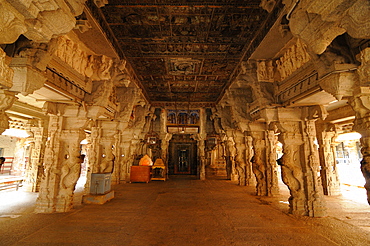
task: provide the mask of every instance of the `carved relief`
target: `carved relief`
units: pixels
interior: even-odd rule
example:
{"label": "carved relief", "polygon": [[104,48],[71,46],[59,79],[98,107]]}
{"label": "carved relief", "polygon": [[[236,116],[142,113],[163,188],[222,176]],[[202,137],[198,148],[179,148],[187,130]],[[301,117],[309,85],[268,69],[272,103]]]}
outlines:
{"label": "carved relief", "polygon": [[271,60],[259,60],[257,63],[257,77],[258,81],[263,82],[274,82],[274,68],[273,61]]}
{"label": "carved relief", "polygon": [[253,143],[254,150],[254,154],[251,160],[252,164],[252,169],[257,181],[256,188],[256,194],[259,196],[266,196],[267,194],[266,179],[266,174],[265,159],[265,140],[262,140],[256,133],[253,138],[254,138]]}
{"label": "carved relief", "polygon": [[6,61],[6,54],[0,47],[0,84],[2,88],[9,88],[12,86],[13,82],[13,78],[14,72],[8,65]]}
{"label": "carved relief", "polygon": [[67,38],[66,36],[62,36],[57,39],[58,47],[55,52],[56,53],[53,54],[66,63],[79,73],[85,76],[90,77],[88,73],[86,73],[86,70],[90,61],[88,55],[85,51],[81,49],[80,45]]}
{"label": "carved relief", "polygon": [[301,215],[307,215],[305,202],[306,202],[304,189],[303,178],[303,173],[302,168],[300,165],[300,160],[301,156],[300,149],[300,145],[302,144],[301,135],[299,134],[294,134],[293,127],[297,127],[296,125],[297,123],[292,124],[288,124],[284,123],[284,128],[287,129],[288,128],[291,133],[283,133],[279,135],[279,140],[283,145],[283,155],[278,161],[278,163],[281,167],[281,173],[283,182],[287,185],[290,191],[290,196],[288,200],[289,201],[290,213]]}
{"label": "carved relief", "polygon": [[330,124],[321,123],[316,125],[319,130],[317,132],[317,137],[319,145],[319,150],[321,170],[320,169],[322,183],[325,196],[326,195],[333,196],[341,194],[340,187],[340,183],[337,171],[336,162],[336,154],[335,145],[336,147],[335,139],[337,136],[337,134],[335,126]]}
{"label": "carved relief", "polygon": [[[297,39],[296,43],[292,46],[286,50],[282,57],[276,60],[276,68],[280,76],[280,80],[282,81],[288,77],[305,64],[311,60],[310,56],[307,51],[306,47],[300,39]],[[267,74],[267,71],[264,73]]]}
{"label": "carved relief", "polygon": [[41,122],[37,122],[30,121],[28,124],[28,132],[31,133],[31,137],[26,140],[31,141],[29,152],[30,152],[29,159],[29,163],[26,170],[26,174],[25,178],[24,185],[25,190],[32,192],[37,192],[39,189],[40,181],[43,170],[42,164],[44,155],[45,143],[46,138],[44,135],[44,129]]}
{"label": "carved relief", "polygon": [[266,169],[267,194],[269,196],[273,196],[279,194],[278,180],[277,169],[277,165],[276,161],[277,153],[276,149],[278,140],[277,133],[277,129],[275,128],[275,124],[271,124],[269,127],[270,129],[266,131],[267,146],[266,147],[267,154]]}
{"label": "carved relief", "polygon": [[315,108],[300,109],[307,113],[303,116],[304,121],[279,122],[277,126],[281,132],[279,135],[279,140],[283,145],[283,156],[278,160],[278,164],[281,166],[283,182],[288,186],[291,195],[289,199],[290,209],[291,214],[304,215],[312,217],[321,217],[326,215],[325,205],[323,198],[320,176],[318,175],[319,169],[319,162],[317,148],[314,142],[316,136],[315,121],[318,117],[322,117]]}
{"label": "carved relief", "polygon": [[112,173],[113,171],[115,159],[114,151],[112,146],[115,146],[111,144],[109,144],[104,146],[103,145],[101,160],[100,169],[99,173]]}

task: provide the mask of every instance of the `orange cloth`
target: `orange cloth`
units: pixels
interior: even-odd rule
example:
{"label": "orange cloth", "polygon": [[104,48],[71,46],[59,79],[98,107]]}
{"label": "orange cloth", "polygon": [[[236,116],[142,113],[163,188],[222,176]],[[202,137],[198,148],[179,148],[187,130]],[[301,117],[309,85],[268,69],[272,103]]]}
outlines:
{"label": "orange cloth", "polygon": [[148,155],[145,155],[145,156],[141,158],[139,162],[139,166],[149,166],[153,165],[153,161],[151,159]]}

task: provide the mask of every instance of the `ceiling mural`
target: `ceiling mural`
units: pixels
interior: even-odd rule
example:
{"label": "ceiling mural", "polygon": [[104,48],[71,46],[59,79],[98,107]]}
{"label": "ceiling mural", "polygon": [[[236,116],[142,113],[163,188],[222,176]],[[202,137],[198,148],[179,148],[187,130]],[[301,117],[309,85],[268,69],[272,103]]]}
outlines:
{"label": "ceiling mural", "polygon": [[[274,15],[259,7],[261,0],[210,0],[206,1],[184,0],[180,1],[170,0],[111,0],[103,7],[92,11],[95,17],[98,17],[100,23],[107,35],[130,65],[150,102],[195,102],[216,103],[237,73],[240,62],[246,58],[246,53],[256,39],[257,34],[261,35],[261,30],[265,30],[269,16]],[[88,7],[93,8],[92,3]]]}

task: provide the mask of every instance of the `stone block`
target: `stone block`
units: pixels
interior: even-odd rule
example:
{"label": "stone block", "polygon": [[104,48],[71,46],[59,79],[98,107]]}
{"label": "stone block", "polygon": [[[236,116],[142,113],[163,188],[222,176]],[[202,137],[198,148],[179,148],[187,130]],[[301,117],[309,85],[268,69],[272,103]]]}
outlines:
{"label": "stone block", "polygon": [[83,203],[86,204],[103,204],[109,201],[114,198],[114,192],[113,190],[105,194],[99,195],[94,195],[88,194],[90,195],[84,195],[83,198]]}

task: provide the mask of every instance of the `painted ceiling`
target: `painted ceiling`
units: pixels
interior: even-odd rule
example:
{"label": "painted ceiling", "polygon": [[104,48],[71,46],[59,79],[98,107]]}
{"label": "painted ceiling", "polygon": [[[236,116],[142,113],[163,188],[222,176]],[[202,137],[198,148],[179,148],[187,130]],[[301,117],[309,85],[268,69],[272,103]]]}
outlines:
{"label": "painted ceiling", "polygon": [[154,103],[167,102],[182,102],[215,103],[219,100],[230,83],[239,74],[241,61],[247,60],[277,18],[277,7],[270,13],[260,7],[260,0],[182,0],[178,1],[172,0],[109,0],[109,4],[99,9],[90,4],[90,8],[114,46],[123,59],[126,59],[144,93],[150,102]]}

